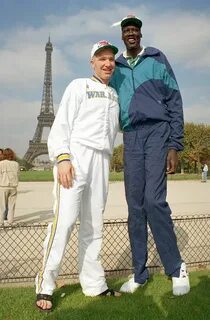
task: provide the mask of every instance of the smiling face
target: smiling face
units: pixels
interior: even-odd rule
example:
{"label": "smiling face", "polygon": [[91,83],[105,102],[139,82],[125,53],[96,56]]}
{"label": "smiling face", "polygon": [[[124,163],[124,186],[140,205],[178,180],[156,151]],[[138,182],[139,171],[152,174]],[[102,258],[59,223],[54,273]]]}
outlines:
{"label": "smiling face", "polygon": [[122,40],[123,40],[126,47],[128,53],[130,53],[133,57],[133,55],[137,55],[139,53],[141,49],[140,44],[140,40],[142,36],[141,31],[137,26],[133,25],[127,25],[122,28]]}
{"label": "smiling face", "polygon": [[114,71],[115,65],[115,56],[112,50],[113,49],[107,48],[102,50],[101,50],[94,55],[91,61],[91,64],[94,71],[95,76],[99,78],[103,83],[108,84],[111,77]]}

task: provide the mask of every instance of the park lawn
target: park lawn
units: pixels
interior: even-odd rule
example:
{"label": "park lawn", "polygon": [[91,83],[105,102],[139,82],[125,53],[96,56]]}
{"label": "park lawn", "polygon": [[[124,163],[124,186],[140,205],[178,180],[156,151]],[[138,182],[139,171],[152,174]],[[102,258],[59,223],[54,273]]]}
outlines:
{"label": "park lawn", "polygon": [[[21,171],[19,180],[24,182],[42,181],[53,181],[53,175],[52,171]],[[174,175],[168,175],[168,180],[200,180],[201,178],[201,176],[197,174],[176,174]],[[110,181],[114,182],[115,181],[124,181],[123,172],[110,172]]]}
{"label": "park lawn", "polygon": [[[67,285],[56,290],[54,296],[54,310],[48,314],[42,313],[35,308],[35,297],[34,288],[30,287],[22,288],[12,287],[14,288],[0,288],[0,299],[1,303],[0,314],[0,319],[9,320],[36,320],[40,319],[57,320],[120,320],[161,320],[165,319],[176,320],[210,320],[210,279],[208,270],[190,272],[191,292],[187,295],[180,297],[174,297],[171,292],[171,282],[166,276],[159,274],[152,276],[146,286],[137,290],[134,294],[125,294],[118,298],[110,297],[93,297],[95,298],[85,297],[82,293],[79,284]],[[126,278],[108,280],[109,286],[118,289]],[[64,297],[60,297],[62,293],[66,293]]]}
{"label": "park lawn", "polygon": [[53,175],[52,170],[48,170],[46,171],[22,171],[20,172],[19,181],[27,182],[39,181],[53,181]]}
{"label": "park lawn", "polygon": [[[182,174],[178,173],[176,174],[168,175],[167,177],[169,182],[171,179],[172,181],[179,180],[181,181],[186,180],[201,180],[201,175],[197,174]],[[110,181],[123,181],[124,179],[123,172],[110,172]]]}

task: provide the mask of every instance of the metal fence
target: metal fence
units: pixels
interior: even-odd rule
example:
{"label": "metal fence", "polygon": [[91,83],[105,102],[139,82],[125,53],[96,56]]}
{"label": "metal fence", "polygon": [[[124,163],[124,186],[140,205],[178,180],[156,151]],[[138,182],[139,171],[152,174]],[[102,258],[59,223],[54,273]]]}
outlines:
{"label": "metal fence", "polygon": [[[28,224],[24,223],[15,225],[11,227],[0,228],[0,283],[15,282],[33,281],[35,276],[42,266],[42,246],[46,235],[47,223],[37,224]],[[192,216],[176,217],[173,219],[179,248],[182,256],[186,263],[190,266],[196,266],[202,268],[210,264],[210,215],[202,215],[198,216]],[[107,274],[124,274],[132,271],[131,253],[129,243],[127,228],[127,221],[123,220],[104,221],[103,246],[101,256],[103,266]],[[79,224],[76,224],[66,251],[59,277],[78,278],[78,273],[77,257],[78,253],[78,234]],[[162,269],[161,262],[155,246],[153,238],[149,229],[148,248],[149,253],[148,266],[151,272]]]}

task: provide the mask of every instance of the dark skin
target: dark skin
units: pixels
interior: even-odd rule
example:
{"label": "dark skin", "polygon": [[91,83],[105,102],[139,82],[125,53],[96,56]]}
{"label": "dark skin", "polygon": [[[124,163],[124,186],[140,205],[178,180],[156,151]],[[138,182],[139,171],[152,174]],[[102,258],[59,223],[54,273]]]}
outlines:
{"label": "dark skin", "polygon": [[169,149],[168,151],[167,158],[167,163],[166,174],[175,174],[178,162],[178,158],[177,151],[173,149]]}
{"label": "dark skin", "polygon": [[137,56],[138,54],[142,49],[140,43],[142,35],[141,33],[141,29],[134,25],[127,25],[122,28],[122,40],[123,40],[127,50],[128,55],[133,57],[133,58]]}
{"label": "dark skin", "polygon": [[[133,57],[134,58],[140,53],[143,48],[141,46],[141,40],[142,36],[141,29],[137,26],[133,24],[127,24],[129,25],[125,25],[122,29],[122,39],[125,45],[127,52],[128,55]],[[176,171],[177,166],[178,162],[178,158],[177,151],[173,149],[169,149],[168,152],[167,159],[166,174],[174,174]]]}

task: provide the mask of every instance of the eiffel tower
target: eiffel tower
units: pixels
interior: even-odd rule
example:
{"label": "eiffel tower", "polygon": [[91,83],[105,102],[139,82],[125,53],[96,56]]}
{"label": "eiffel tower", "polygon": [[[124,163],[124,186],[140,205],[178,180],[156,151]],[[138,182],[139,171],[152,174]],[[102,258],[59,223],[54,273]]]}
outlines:
{"label": "eiffel tower", "polygon": [[24,160],[30,163],[32,163],[34,159],[40,155],[48,154],[47,141],[42,140],[43,130],[46,127],[51,128],[55,117],[54,112],[53,104],[52,89],[52,73],[51,60],[51,56],[53,49],[52,43],[50,41],[50,36],[45,46],[46,56],[45,72],[44,79],[43,91],[41,107],[40,113],[37,118],[38,122],[35,133],[33,139],[29,141],[29,147],[27,151],[24,156]]}

